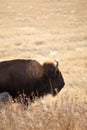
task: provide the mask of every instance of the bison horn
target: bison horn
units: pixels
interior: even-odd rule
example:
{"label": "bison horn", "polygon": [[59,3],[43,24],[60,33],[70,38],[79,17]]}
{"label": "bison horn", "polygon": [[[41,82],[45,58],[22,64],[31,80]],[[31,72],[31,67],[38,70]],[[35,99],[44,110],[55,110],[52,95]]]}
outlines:
{"label": "bison horn", "polygon": [[57,71],[57,69],[59,64],[58,60],[55,60],[56,64],[55,66]]}

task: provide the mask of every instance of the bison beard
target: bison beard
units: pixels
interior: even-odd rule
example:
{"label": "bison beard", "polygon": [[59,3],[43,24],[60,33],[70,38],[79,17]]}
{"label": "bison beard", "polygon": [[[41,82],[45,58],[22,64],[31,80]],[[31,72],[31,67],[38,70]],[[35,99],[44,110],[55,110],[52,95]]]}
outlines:
{"label": "bison beard", "polygon": [[[64,84],[64,80],[61,73],[58,68],[58,63],[56,60],[57,64],[56,65],[53,63],[47,62],[42,65],[38,62],[35,60],[30,60],[16,59],[18,60],[13,60],[0,62],[0,93],[2,92],[6,92],[6,91],[10,93],[13,98],[14,98],[18,96],[18,93],[23,93],[23,90],[26,95],[30,96],[30,97],[32,101],[32,91],[36,97],[37,95],[38,97],[43,96],[49,93],[52,93],[52,95],[55,95],[63,88]],[[57,91],[57,92],[55,91],[56,89]]]}

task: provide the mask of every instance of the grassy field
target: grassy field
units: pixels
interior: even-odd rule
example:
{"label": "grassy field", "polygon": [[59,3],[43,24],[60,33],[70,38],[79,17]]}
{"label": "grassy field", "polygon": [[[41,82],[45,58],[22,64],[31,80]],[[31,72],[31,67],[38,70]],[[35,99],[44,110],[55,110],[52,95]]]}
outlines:
{"label": "grassy field", "polygon": [[[22,130],[61,130],[86,130],[87,128],[87,99],[85,98],[87,95],[87,91],[78,89],[76,91],[73,89],[68,90],[64,89],[61,93],[54,98],[50,95],[47,96],[42,99],[38,99],[35,102],[28,106],[28,108],[18,103],[13,103],[5,105],[1,104],[0,105],[0,130]],[[84,96],[81,96],[82,95]]]}
{"label": "grassy field", "polygon": [[59,62],[59,67],[63,75],[65,82],[65,86],[57,96],[53,98],[50,94],[42,99],[39,99],[33,103],[26,109],[26,107],[16,103],[12,103],[5,105],[0,102],[0,130],[59,130],[87,130],[87,1],[85,0],[26,0],[0,0],[0,61],[19,58],[28,59],[30,58],[38,60],[41,64],[45,61],[49,60],[53,61],[58,58]]}

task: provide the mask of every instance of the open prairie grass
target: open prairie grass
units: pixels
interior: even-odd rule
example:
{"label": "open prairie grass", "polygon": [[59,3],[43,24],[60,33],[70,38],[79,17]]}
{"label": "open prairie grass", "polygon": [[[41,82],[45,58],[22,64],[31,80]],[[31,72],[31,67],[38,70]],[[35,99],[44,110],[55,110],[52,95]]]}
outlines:
{"label": "open prairie grass", "polygon": [[53,97],[50,95],[49,95],[46,97],[39,99],[38,98],[35,102],[28,106],[28,108],[18,103],[13,103],[5,105],[1,104],[0,105],[0,130],[39,130],[87,130],[87,92],[84,90],[80,89],[74,90],[76,89],[71,89],[69,90],[65,88],[60,94],[55,97]]}
{"label": "open prairie grass", "polygon": [[47,60],[50,59],[54,61],[55,59],[59,59],[60,63],[60,69],[63,74],[65,81],[66,86],[56,97],[52,97],[49,95],[43,99],[39,99],[30,105],[26,108],[25,106],[18,103],[12,103],[5,105],[0,103],[0,130],[87,130],[87,0],[28,0],[0,0],[0,61],[19,58],[23,58],[27,59],[31,58],[36,59],[42,63]]}

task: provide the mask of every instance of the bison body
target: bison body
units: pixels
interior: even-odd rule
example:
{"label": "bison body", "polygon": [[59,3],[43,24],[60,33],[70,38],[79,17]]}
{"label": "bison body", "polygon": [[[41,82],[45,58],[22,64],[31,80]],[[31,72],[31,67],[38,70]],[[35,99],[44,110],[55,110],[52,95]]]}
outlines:
{"label": "bison body", "polygon": [[0,62],[0,93],[5,91],[9,92],[12,97],[14,98],[18,96],[18,93],[23,93],[23,92],[30,96],[31,96],[32,92],[37,96],[39,96],[39,97],[49,93],[52,93],[54,95],[56,94],[55,89],[59,90],[58,91],[58,92],[63,88],[64,84],[64,80],[61,73],[58,68],[57,66],[56,66],[52,63],[47,63],[47,62],[42,65],[38,62],[35,60],[28,60],[16,59],[18,60],[13,60]]}

